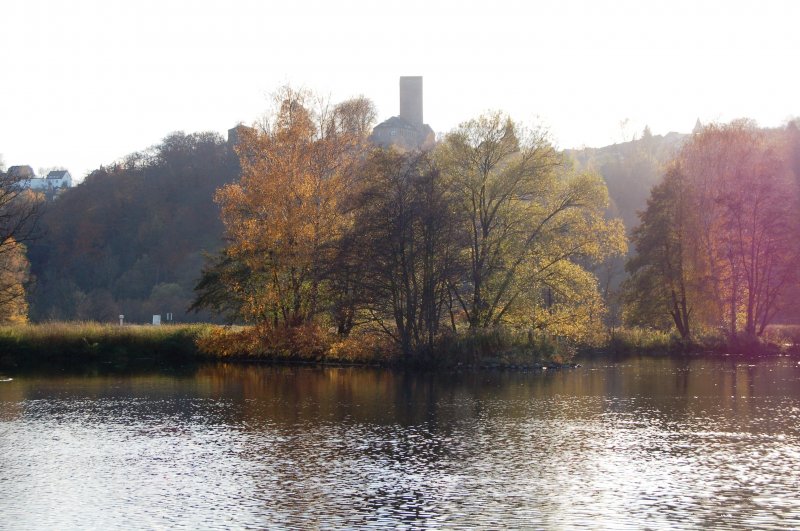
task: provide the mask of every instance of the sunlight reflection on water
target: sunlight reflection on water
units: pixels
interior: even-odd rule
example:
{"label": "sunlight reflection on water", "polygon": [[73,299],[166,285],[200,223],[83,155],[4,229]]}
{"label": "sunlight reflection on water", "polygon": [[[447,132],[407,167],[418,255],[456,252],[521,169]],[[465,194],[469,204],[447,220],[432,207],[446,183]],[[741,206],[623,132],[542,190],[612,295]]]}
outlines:
{"label": "sunlight reflection on water", "polygon": [[14,380],[0,385],[0,506],[4,526],[21,529],[86,528],[389,527],[698,528],[783,528],[800,526],[800,369],[793,360],[775,359],[750,366],[729,361],[632,360],[617,364],[601,362],[554,374],[488,373],[448,375],[416,375],[358,369],[309,369],[222,365],[203,366],[184,375],[155,374],[87,377],[14,375]]}

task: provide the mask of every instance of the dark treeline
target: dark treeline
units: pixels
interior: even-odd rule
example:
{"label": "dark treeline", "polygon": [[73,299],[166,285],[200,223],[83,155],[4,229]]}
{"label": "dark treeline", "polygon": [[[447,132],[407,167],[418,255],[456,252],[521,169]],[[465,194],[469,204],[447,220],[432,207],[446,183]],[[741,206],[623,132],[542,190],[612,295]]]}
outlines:
{"label": "dark treeline", "polygon": [[81,184],[64,192],[54,201],[44,204],[39,226],[40,237],[28,247],[34,285],[30,294],[32,319],[38,321],[55,319],[113,321],[122,313],[130,322],[148,322],[152,314],[174,313],[177,320],[205,320],[211,316],[185,312],[193,297],[193,289],[204,260],[204,252],[215,252],[220,248],[222,229],[218,208],[212,201],[214,190],[237,177],[238,165],[236,157],[219,135],[208,133],[188,135],[176,132],[148,150],[130,155],[122,162],[93,171]]}

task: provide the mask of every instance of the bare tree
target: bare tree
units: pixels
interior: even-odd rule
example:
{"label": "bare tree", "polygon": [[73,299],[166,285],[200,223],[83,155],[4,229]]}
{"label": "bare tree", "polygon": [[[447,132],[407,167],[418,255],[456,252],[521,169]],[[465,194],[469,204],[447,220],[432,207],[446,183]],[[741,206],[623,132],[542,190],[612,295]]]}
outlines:
{"label": "bare tree", "polygon": [[362,304],[372,317],[372,321],[396,342],[406,358],[432,349],[443,318],[447,314],[448,286],[456,277],[457,257],[461,246],[456,236],[451,191],[428,154],[378,150],[366,161],[360,191],[356,200],[356,217],[351,236],[360,255],[359,287],[365,295]]}

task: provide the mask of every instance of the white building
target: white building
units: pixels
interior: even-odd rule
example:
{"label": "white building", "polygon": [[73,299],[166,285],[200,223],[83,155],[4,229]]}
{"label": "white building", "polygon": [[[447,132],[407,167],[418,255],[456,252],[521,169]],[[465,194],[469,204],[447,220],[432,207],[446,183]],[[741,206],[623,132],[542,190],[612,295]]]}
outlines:
{"label": "white building", "polygon": [[50,171],[45,179],[48,183],[47,186],[54,188],[72,188],[72,178],[70,174],[67,170],[56,170],[54,171]]}
{"label": "white building", "polygon": [[70,174],[67,170],[58,170],[50,171],[46,177],[36,177],[30,166],[12,166],[9,170],[8,174],[12,177],[19,179],[19,184],[24,187],[39,191],[53,191],[72,187],[72,178]]}

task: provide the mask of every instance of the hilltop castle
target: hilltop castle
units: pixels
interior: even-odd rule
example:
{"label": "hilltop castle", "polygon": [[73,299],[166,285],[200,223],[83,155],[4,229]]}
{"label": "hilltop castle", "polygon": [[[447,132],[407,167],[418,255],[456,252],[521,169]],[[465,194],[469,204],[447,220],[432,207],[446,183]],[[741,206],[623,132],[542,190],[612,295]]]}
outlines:
{"label": "hilltop castle", "polygon": [[435,134],[431,127],[423,122],[423,81],[421,76],[402,76],[399,83],[400,95],[400,115],[392,117],[374,127],[370,139],[374,144],[384,147],[392,146],[405,151],[419,150],[426,150],[432,148],[435,143]]}
{"label": "hilltop castle", "polygon": [[[399,116],[394,116],[382,122],[374,127],[369,139],[373,144],[383,147],[394,147],[402,151],[425,150],[433,148],[435,144],[435,134],[431,127],[423,122],[423,76],[401,76],[399,80]],[[240,123],[234,127],[228,130],[228,145],[233,146],[239,143],[242,133],[251,128]]]}

